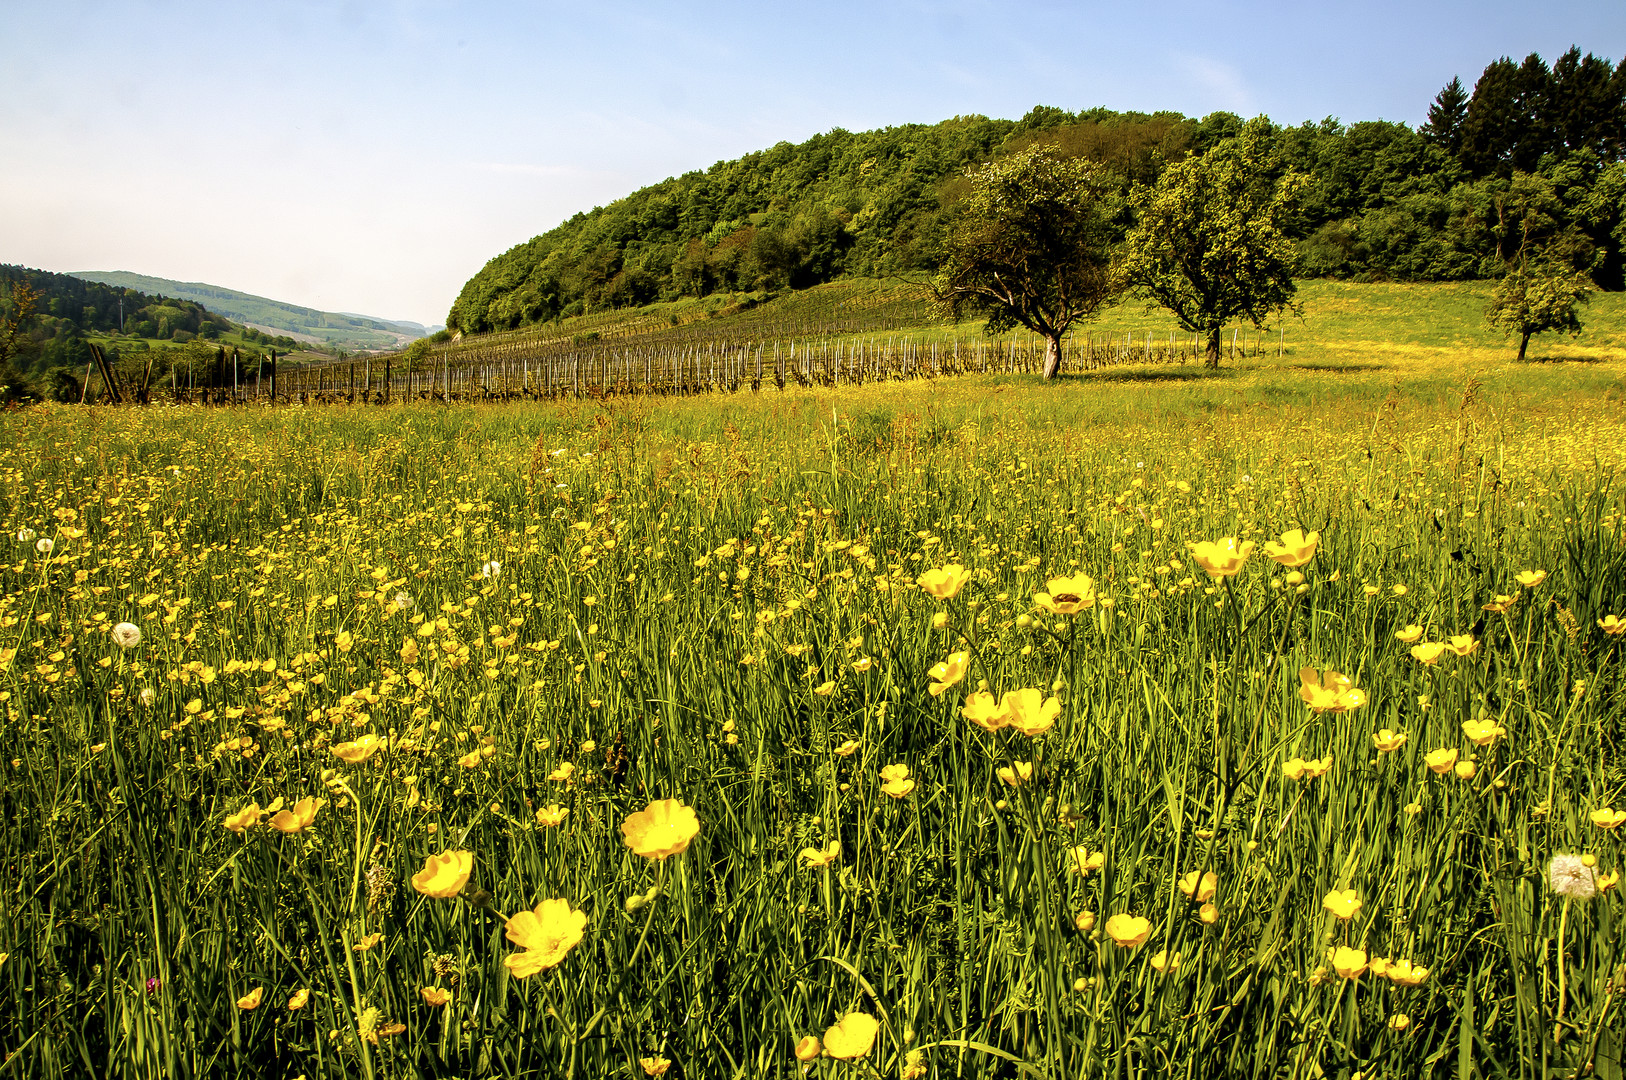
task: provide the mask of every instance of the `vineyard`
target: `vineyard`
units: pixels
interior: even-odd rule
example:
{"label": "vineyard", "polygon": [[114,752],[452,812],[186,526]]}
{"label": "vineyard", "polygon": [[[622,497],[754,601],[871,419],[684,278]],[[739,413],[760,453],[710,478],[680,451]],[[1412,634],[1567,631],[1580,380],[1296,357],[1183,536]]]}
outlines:
{"label": "vineyard", "polygon": [[[405,352],[279,367],[276,360],[220,355],[211,371],[177,373],[156,395],[179,401],[383,404],[398,401],[514,401],[643,394],[678,395],[942,378],[971,374],[1028,374],[1041,370],[1044,341],[1026,332],[985,337],[979,324],[951,324],[935,320],[919,286],[871,282],[820,287],[757,304],[750,298],[728,304],[678,303],[601,313],[554,325],[457,339],[420,356]],[[1122,332],[1091,327],[1077,330],[1064,343],[1063,366],[1075,371],[1129,363],[1190,363],[1203,355],[1196,334],[1145,329]],[[1280,341],[1238,328],[1229,335],[1230,355],[1280,350]]]}

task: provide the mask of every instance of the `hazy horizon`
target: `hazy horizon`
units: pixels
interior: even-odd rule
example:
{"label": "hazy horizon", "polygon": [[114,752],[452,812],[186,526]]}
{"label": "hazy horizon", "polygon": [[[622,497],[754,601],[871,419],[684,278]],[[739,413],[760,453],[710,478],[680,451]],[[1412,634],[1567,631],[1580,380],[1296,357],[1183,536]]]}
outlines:
{"label": "hazy horizon", "polygon": [[440,324],[460,288],[487,260],[572,216],[662,179],[837,127],[855,131],[974,114],[1016,119],[1034,105],[1208,114],[1219,109],[1291,123],[1319,119],[1421,121],[1437,90],[1456,75],[1470,86],[1490,60],[1539,52],[1551,62],[1572,44],[1618,61],[1626,51],[1626,8],[1566,1],[1545,5],[1538,20],[1510,3],[1388,3],[1371,4],[1177,3],[1133,9],[1107,4],[845,3],[778,11],[747,4],[617,4],[584,10],[557,4],[347,3],[67,3],[19,8],[8,14],[7,63],[0,73],[0,136],[12,150],[0,164],[0,260],[55,271],[114,270],[221,286],[305,307]]}

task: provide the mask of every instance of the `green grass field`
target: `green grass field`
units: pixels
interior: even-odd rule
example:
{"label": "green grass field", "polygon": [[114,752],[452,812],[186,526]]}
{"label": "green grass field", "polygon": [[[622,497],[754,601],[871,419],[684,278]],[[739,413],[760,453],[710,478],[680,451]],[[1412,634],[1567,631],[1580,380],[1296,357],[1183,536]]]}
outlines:
{"label": "green grass field", "polygon": [[[1314,285],[1287,348],[1222,366],[1121,366],[1056,381],[1006,376],[721,396],[488,407],[31,409],[0,418],[0,515],[10,552],[0,574],[0,887],[0,1076],[337,1077],[1473,1077],[1620,1076],[1622,764],[1623,470],[1623,306],[1600,297],[1578,342],[1541,343],[1530,365],[1476,325],[1474,288]],[[1190,545],[1233,537],[1257,545],[1231,576],[1212,577]],[[693,809],[698,828],[644,829],[643,811],[668,799]],[[953,565],[967,573],[952,597],[923,589],[922,573]]]}

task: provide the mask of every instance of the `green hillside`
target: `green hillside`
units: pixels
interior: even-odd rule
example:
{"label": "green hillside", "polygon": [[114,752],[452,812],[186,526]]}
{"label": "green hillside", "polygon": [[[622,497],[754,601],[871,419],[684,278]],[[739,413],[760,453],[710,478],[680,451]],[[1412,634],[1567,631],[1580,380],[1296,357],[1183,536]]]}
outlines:
{"label": "green hillside", "polygon": [[85,280],[199,302],[212,311],[242,323],[296,336],[324,346],[349,350],[395,348],[440,329],[415,323],[344,313],[320,311],[201,282],[184,282],[121,271],[78,271],[72,275]]}
{"label": "green hillside", "polygon": [[233,322],[193,300],[89,281],[76,277],[0,263],[0,321],[9,321],[17,312],[17,290],[25,285],[36,294],[31,313],[19,322],[15,354],[0,374],[8,396],[30,395],[77,401],[81,381],[91,360],[91,344],[100,346],[116,370],[139,379],[150,369],[156,382],[175,367],[200,363],[220,348],[237,349],[257,357],[272,349],[295,356],[295,363],[318,357],[298,354],[301,344],[288,336],[265,332]]}
{"label": "green hillside", "polygon": [[[662,181],[570,220],[494,258],[465,285],[448,315],[448,328],[479,334],[686,297],[798,289],[851,276],[881,277],[934,270],[969,167],[1041,142],[1105,165],[1120,197],[1156,178],[1166,163],[1207,150],[1241,132],[1242,119],[1224,112],[1197,119],[1172,112],[1121,113],[1099,108],[1077,114],[1041,105],[1018,121],[972,116],[858,133],[838,129]],[[1269,127],[1274,171],[1297,170],[1310,178],[1292,233],[1305,276],[1358,281],[1467,281],[1501,276],[1511,255],[1529,242],[1611,291],[1626,286],[1626,68],[1572,49],[1550,67],[1534,54],[1520,65],[1504,58],[1487,66],[1470,95],[1455,78],[1437,97],[1428,123],[1420,128],[1380,121]],[[1120,234],[1134,223],[1126,198],[1115,215]]]}

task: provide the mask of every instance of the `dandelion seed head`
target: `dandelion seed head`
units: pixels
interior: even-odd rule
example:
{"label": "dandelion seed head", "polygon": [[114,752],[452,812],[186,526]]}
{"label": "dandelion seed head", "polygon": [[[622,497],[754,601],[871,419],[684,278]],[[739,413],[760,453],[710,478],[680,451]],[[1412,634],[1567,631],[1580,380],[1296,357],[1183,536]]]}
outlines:
{"label": "dandelion seed head", "polygon": [[1554,892],[1566,897],[1578,899],[1589,899],[1596,895],[1597,887],[1594,871],[1588,867],[1580,856],[1561,854],[1553,857],[1548,868],[1549,885]]}
{"label": "dandelion seed head", "polygon": [[139,645],[142,640],[142,633],[139,627],[129,622],[121,622],[112,627],[110,635],[115,643],[122,649],[129,649]]}

